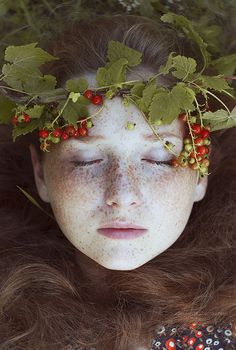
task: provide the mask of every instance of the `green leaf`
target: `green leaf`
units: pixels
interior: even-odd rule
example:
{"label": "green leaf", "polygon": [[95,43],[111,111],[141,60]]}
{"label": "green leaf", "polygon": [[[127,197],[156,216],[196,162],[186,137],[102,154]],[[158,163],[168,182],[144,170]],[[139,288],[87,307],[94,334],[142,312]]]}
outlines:
{"label": "green leaf", "polygon": [[199,78],[199,79],[202,83],[204,88],[215,89],[213,90],[221,91],[229,89],[232,89],[229,85],[225,79],[222,75],[216,76],[209,76],[201,75]]}
{"label": "green leaf", "polygon": [[174,99],[181,109],[186,109],[192,111],[196,108],[194,104],[195,93],[188,87],[183,83],[179,82],[181,83],[176,84],[171,91],[171,95],[173,99]]}
{"label": "green leaf", "polygon": [[110,62],[114,62],[122,58],[122,59],[126,59],[128,62],[126,63],[130,66],[135,66],[142,62],[141,61],[142,53],[127,46],[118,41],[116,41],[110,40],[108,46],[108,51],[107,56]]}
{"label": "green leaf", "polygon": [[157,92],[157,88],[155,80],[148,84],[147,84],[143,91],[142,98],[137,100],[137,103],[139,107],[144,113],[148,113],[150,105],[152,101],[153,97]]}
{"label": "green leaf", "polygon": [[170,70],[173,66],[173,59],[175,52],[171,52],[169,55],[166,63],[165,66],[161,66],[159,70],[159,72],[163,74],[164,75],[168,74],[170,71]]}
{"label": "green leaf", "polygon": [[36,79],[27,79],[27,80],[23,82],[23,88],[25,92],[32,94],[42,94],[43,92],[43,95],[47,92],[55,89],[57,82],[56,78],[54,76],[50,75],[46,75],[39,77]]}
{"label": "green leaf", "polygon": [[[80,96],[76,102],[71,101],[70,99],[69,101],[62,113],[63,118],[67,121],[75,126],[77,125],[77,121],[79,120],[81,116],[89,116],[89,114],[87,108],[88,104],[90,104],[90,101],[86,98],[84,96]],[[63,107],[66,101],[61,101],[63,102],[60,102],[57,108],[58,109],[64,108]]]}
{"label": "green leaf", "polygon": [[161,16],[161,21],[173,24],[178,28],[182,29],[185,34],[193,41],[197,44],[201,52],[204,59],[205,66],[206,68],[209,64],[210,60],[210,54],[207,49],[207,45],[201,37],[196,31],[193,27],[192,23],[185,17],[181,15],[177,15],[173,13],[169,13]]}
{"label": "green leaf", "polygon": [[7,124],[11,121],[12,113],[13,109],[16,108],[16,104],[4,96],[0,96],[0,123]]}
{"label": "green leaf", "polygon": [[15,140],[18,136],[23,135],[29,134],[28,133],[33,131],[38,128],[40,129],[43,125],[43,121],[42,118],[38,118],[40,119],[34,119],[32,120],[28,123],[22,123],[18,125],[13,129],[12,134],[13,140],[15,143]]}
{"label": "green leaf", "polygon": [[8,64],[4,64],[2,71],[5,76],[3,80],[12,88],[23,92],[27,92],[31,94],[35,94],[52,90],[55,88],[57,82],[55,77],[51,75],[46,75],[42,76],[41,72],[37,69],[31,70],[27,70],[17,66]]}
{"label": "green leaf", "polygon": [[176,117],[180,112],[180,107],[175,102],[172,98],[171,94],[168,90],[164,89],[162,90],[164,91],[159,91],[154,97],[149,109],[149,115],[150,121],[151,123],[155,123],[158,119],[161,119],[166,124],[170,124]]}
{"label": "green leaf", "polygon": [[194,73],[196,70],[196,61],[192,58],[179,55],[175,57],[173,57],[173,65],[176,70],[172,72],[172,75],[178,78],[179,79],[186,80],[189,76],[189,75]]}
{"label": "green leaf", "polygon": [[5,51],[5,60],[12,63],[17,66],[25,69],[29,69],[31,70],[38,67],[47,62],[52,60],[56,60],[59,59],[51,55],[42,49],[40,48],[36,48],[37,43],[31,43],[31,44],[20,46],[8,46]]}
{"label": "green leaf", "polygon": [[66,90],[68,90],[70,92],[79,92],[81,93],[85,91],[88,87],[88,83],[86,79],[84,78],[81,78],[77,79],[73,79],[67,80],[66,85]]}
{"label": "green leaf", "polygon": [[236,69],[236,53],[233,54],[221,57],[218,59],[212,61],[211,64],[214,68],[218,70],[218,72],[223,74],[227,76],[229,76],[233,75]]}
{"label": "green leaf", "polygon": [[151,104],[149,108],[149,116],[152,123],[159,119],[163,120],[163,124],[169,124],[173,122],[173,121],[183,109],[195,110],[194,101],[194,96],[195,96],[194,92],[183,83],[179,83],[172,88],[171,92],[170,90],[164,88],[160,89],[154,96]]}
{"label": "green leaf", "polygon": [[5,82],[11,87],[17,90],[24,91],[23,83],[29,80],[33,79],[31,80],[37,79],[40,75],[40,71],[36,69],[36,73],[34,70],[28,70],[28,71],[20,67],[18,67],[14,65],[8,64],[4,64],[2,70],[2,72],[4,75],[3,81]]}
{"label": "green leaf", "polygon": [[120,58],[109,66],[109,68],[102,67],[98,69],[96,77],[97,81],[99,87],[104,86],[120,83],[124,82],[126,79],[126,70],[128,62],[126,58]]}
{"label": "green leaf", "polygon": [[133,96],[134,94],[134,97],[142,97],[142,94],[145,87],[145,84],[143,83],[135,83],[131,89],[130,91]]}
{"label": "green leaf", "polygon": [[102,67],[101,67],[99,68],[98,69],[96,75],[97,85],[99,86],[103,86],[110,85],[107,82],[107,72],[106,68]]}
{"label": "green leaf", "polygon": [[25,110],[25,113],[30,114],[28,115],[32,118],[30,119],[35,119],[40,118],[44,110],[45,106],[43,105],[36,105],[32,108],[28,109]]}
{"label": "green leaf", "polygon": [[235,106],[229,115],[226,110],[222,110],[222,109],[215,112],[207,112],[203,114],[202,118],[208,121],[208,123],[210,123],[212,132],[213,131],[217,131],[218,130],[230,128],[236,126],[236,108]]}
{"label": "green leaf", "polygon": [[36,48],[37,43],[33,43],[28,45],[20,46],[9,46],[5,51],[5,60],[13,64],[8,63],[3,65],[2,72],[4,76],[3,80],[11,87],[18,90],[33,93],[31,94],[41,92],[55,88],[56,82],[56,78],[50,75],[43,76],[38,67],[47,62],[52,60],[56,60],[57,58],[49,54],[41,48]]}

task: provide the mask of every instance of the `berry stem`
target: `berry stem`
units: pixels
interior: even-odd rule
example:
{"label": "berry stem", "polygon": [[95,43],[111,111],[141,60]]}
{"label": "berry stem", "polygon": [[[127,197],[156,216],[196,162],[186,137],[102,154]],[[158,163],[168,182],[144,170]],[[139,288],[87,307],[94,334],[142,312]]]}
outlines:
{"label": "berry stem", "polygon": [[63,112],[68,103],[70,99],[70,97],[68,96],[66,101],[64,105],[61,110],[60,110],[58,115],[57,116],[52,122],[51,125],[52,123],[52,127],[53,126],[55,122],[56,122]]}
{"label": "berry stem", "polygon": [[203,92],[203,93],[208,94],[215,98],[217,100],[224,106],[228,113],[229,115],[230,113],[230,111],[223,101],[214,94],[209,91],[206,89],[202,88],[198,85],[195,83],[192,84],[194,85]]}
{"label": "berry stem", "polygon": [[7,86],[0,86],[1,89],[6,89],[20,93],[31,96],[32,94],[27,93],[23,91],[11,88]]}
{"label": "berry stem", "polygon": [[187,121],[189,129],[189,131],[192,141],[193,148],[195,157],[198,167],[199,168],[200,168],[199,163],[197,158],[197,154],[194,141],[194,137],[192,132],[191,125],[189,121],[189,114],[187,110],[185,110],[187,117]]}
{"label": "berry stem", "polygon": [[197,109],[199,113],[201,123],[201,127],[205,126],[203,124],[202,113],[199,107],[199,104],[196,98],[196,96],[194,96],[194,98],[196,105]]}
{"label": "berry stem", "polygon": [[104,104],[103,104],[99,110],[95,113],[91,115],[87,118],[85,120],[92,118],[99,114],[103,109],[105,107]]}
{"label": "berry stem", "polygon": [[133,84],[137,82],[137,83],[141,81],[139,80],[131,80],[133,81],[128,81],[121,83],[114,84],[102,86],[103,87],[94,88],[90,88],[95,91],[99,91],[99,90],[108,88],[113,87],[117,87],[125,85]]}
{"label": "berry stem", "polygon": [[223,92],[227,95],[235,100],[236,100],[236,97],[228,92],[229,91],[223,90],[221,91]]}

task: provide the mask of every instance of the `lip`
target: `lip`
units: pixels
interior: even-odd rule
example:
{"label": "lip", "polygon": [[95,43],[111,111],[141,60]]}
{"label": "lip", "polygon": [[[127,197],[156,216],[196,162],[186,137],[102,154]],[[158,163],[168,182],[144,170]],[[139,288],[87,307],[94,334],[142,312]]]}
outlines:
{"label": "lip", "polygon": [[121,222],[115,221],[110,223],[109,223],[102,226],[98,229],[108,229],[106,228],[112,229],[116,228],[117,229],[130,229],[147,230],[143,227],[132,223],[125,222]]}
{"label": "lip", "polygon": [[149,231],[145,229],[123,228],[101,228],[97,230],[98,233],[104,236],[115,239],[134,239],[138,237],[142,236]]}

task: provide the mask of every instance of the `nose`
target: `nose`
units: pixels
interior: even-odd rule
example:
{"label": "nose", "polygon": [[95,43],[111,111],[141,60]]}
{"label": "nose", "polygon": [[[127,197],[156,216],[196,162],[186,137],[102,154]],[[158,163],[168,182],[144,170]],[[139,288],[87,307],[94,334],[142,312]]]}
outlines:
{"label": "nose", "polygon": [[118,207],[123,208],[131,206],[135,206],[140,205],[142,198],[138,179],[137,175],[135,176],[134,172],[132,172],[130,168],[126,169],[120,167],[113,170],[108,176],[107,182],[108,186],[106,190],[105,197],[106,204],[113,207]]}

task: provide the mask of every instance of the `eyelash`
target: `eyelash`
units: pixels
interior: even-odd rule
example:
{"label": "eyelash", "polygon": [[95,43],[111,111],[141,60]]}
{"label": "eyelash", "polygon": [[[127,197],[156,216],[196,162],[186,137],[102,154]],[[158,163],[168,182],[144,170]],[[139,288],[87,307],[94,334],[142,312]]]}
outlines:
{"label": "eyelash", "polygon": [[[77,167],[77,166],[79,167],[83,167],[93,165],[91,164],[96,163],[100,160],[96,160],[94,161],[87,162],[83,161],[75,161],[71,162]],[[163,166],[167,165],[168,166],[172,166],[172,160],[168,160],[170,161],[150,161],[152,162],[156,165],[160,165]]]}

